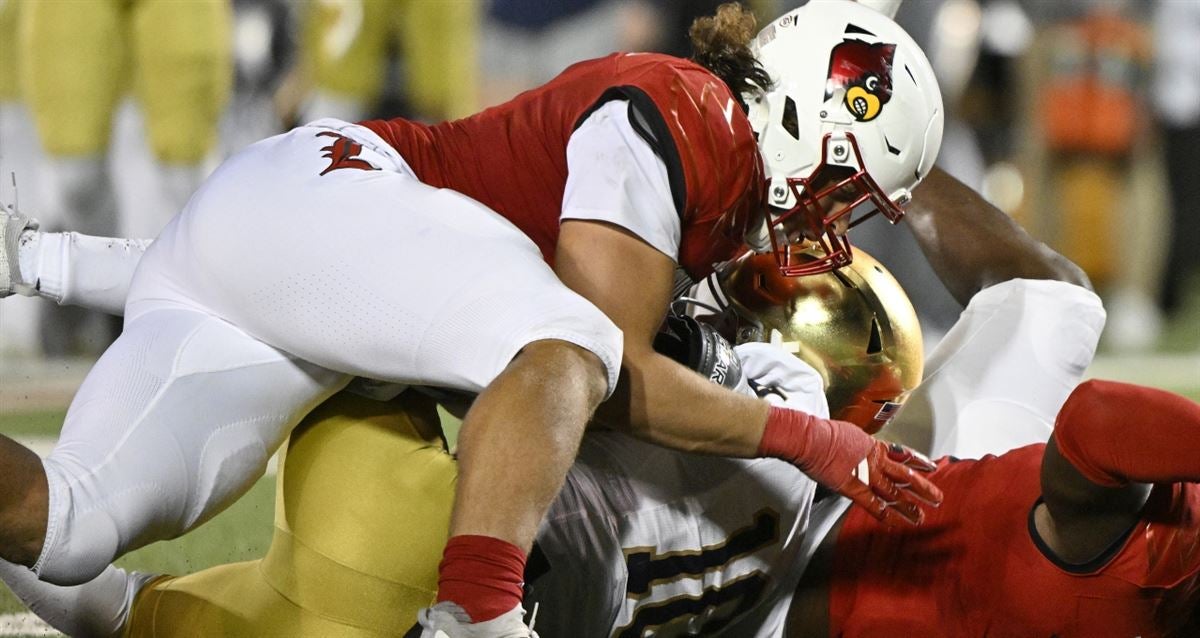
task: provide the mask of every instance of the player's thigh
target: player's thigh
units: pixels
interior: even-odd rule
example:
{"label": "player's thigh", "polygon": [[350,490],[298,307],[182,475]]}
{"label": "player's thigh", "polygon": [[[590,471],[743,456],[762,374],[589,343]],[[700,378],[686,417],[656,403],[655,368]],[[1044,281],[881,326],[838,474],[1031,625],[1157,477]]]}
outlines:
{"label": "player's thigh", "polygon": [[163,309],[145,313],[127,324],[121,337],[106,351],[80,387],[67,414],[59,442],[45,462],[51,492],[48,531],[41,576],[55,583],[83,579],[125,552],[157,540],[174,537],[200,524],[232,502],[262,475],[269,457],[304,414],[346,382],[345,376],[297,360],[250,337],[224,321],[193,310]]}
{"label": "player's thigh", "polygon": [[43,148],[52,155],[89,155],[101,152],[108,144],[113,111],[118,97],[125,88],[123,70],[127,67],[123,3],[117,0],[93,0],[86,2],[45,1],[21,3],[19,34],[20,40],[19,73],[23,94],[33,115]]}
{"label": "player's thigh", "polygon": [[1091,363],[1104,321],[1104,312],[1098,297],[1086,289],[1059,281],[1012,280],[978,292],[928,360],[925,379],[909,398],[902,419],[922,412],[932,425],[931,452],[936,456],[950,454],[967,459],[1000,452],[1047,439],[1059,409]]}
{"label": "player's thigh", "polygon": [[228,98],[233,78],[231,21],[232,10],[228,2],[221,0],[178,2],[167,0],[140,0],[133,4],[131,22],[136,89],[145,117],[151,147],[159,160],[174,163],[194,164],[203,160],[215,143],[218,122]]}
{"label": "player's thigh", "polygon": [[[620,359],[621,333],[595,306],[560,283],[533,242],[508,221],[476,201],[450,190],[433,188],[395,170],[369,170],[355,164],[330,170],[332,146],[341,143],[319,128],[303,127],[256,145],[223,164],[146,254],[131,290],[131,300],[157,294],[139,285],[155,269],[161,282],[149,287],[182,290],[198,303],[269,344],[327,368],[385,381],[480,391],[529,342],[546,339],[566,340],[595,353],[615,376]],[[388,158],[361,147],[355,157],[380,165]]]}

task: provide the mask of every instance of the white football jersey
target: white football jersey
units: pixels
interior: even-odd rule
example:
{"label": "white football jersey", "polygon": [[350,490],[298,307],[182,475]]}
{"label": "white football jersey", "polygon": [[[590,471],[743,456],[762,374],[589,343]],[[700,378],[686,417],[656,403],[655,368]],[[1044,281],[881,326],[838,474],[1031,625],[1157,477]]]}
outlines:
{"label": "white football jersey", "polygon": [[787,462],[769,459],[731,459],[674,452],[615,433],[594,433],[586,437],[565,487],[543,523],[529,569],[531,591],[525,608],[541,603],[535,629],[547,636],[614,637],[721,635],[745,637],[778,635],[800,574],[801,547],[815,484]]}
{"label": "white football jersey", "polygon": [[[655,446],[615,432],[588,432],[563,489],[544,520],[526,572],[531,590],[525,608],[540,604],[535,628],[544,636],[596,637],[687,636],[779,637],[791,600],[808,557],[802,547],[816,484],[791,465],[775,459],[734,459],[684,453]],[[768,402],[824,417],[830,415],[819,373],[800,359],[767,344],[745,344],[735,348],[746,376],[754,380]]]}

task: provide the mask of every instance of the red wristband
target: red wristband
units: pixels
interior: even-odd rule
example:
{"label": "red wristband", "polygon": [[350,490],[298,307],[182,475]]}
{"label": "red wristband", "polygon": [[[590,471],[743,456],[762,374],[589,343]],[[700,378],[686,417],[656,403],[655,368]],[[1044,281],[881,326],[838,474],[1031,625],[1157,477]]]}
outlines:
{"label": "red wristband", "polygon": [[861,460],[866,457],[874,441],[870,436],[853,424],[818,417],[796,410],[773,406],[770,411],[758,449],[758,456],[773,457],[789,461],[818,482],[829,487],[837,487],[851,474]]}

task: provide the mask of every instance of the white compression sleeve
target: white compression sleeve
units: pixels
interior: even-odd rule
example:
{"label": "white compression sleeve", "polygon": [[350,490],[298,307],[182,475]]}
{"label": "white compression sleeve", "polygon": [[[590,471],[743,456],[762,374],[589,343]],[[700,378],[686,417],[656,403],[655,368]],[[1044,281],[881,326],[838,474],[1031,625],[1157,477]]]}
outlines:
{"label": "white compression sleeve", "polygon": [[70,636],[116,637],[121,635],[136,595],[145,584],[154,579],[156,575],[128,571],[109,565],[98,577],[82,585],[65,587],[41,581],[27,568],[0,560],[0,578],[25,605],[46,623]]}
{"label": "white compression sleeve", "polygon": [[123,315],[125,302],[132,277],[137,264],[152,240],[97,237],[72,232],[68,233],[42,233],[37,248],[36,268],[22,277],[37,287],[38,295],[65,305],[73,305],[117,315]]}

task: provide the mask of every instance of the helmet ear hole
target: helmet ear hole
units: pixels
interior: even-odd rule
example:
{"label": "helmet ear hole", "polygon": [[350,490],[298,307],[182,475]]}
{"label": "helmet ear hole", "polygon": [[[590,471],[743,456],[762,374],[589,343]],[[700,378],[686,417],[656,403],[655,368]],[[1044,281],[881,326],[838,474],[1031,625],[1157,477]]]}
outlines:
{"label": "helmet ear hole", "polygon": [[882,339],[882,331],[877,317],[873,316],[871,320],[871,326],[866,353],[869,355],[874,355],[883,352]]}
{"label": "helmet ear hole", "polygon": [[796,141],[800,140],[798,121],[797,109],[795,101],[789,96],[785,100],[784,107],[781,119],[781,125]]}

